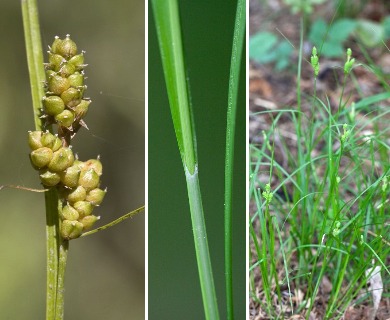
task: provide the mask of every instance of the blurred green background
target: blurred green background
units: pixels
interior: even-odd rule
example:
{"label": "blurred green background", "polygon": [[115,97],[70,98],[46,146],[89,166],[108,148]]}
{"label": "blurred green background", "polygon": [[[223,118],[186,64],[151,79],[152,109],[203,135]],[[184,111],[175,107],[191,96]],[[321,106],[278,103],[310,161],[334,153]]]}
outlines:
{"label": "blurred green background", "polygon": [[[102,185],[108,187],[108,193],[101,207],[95,212],[102,217],[98,225],[102,225],[144,204],[145,132],[144,70],[145,60],[144,38],[145,34],[145,2],[140,0],[88,1],[66,0],[38,1],[44,49],[53,41],[55,34],[64,37],[68,32],[81,50],[86,50],[87,95],[93,101],[86,119],[90,131],[80,130],[74,141],[74,149],[83,161],[95,157],[100,153],[104,167]],[[144,248],[145,214],[141,212],[139,216],[92,236],[75,240],[70,243],[69,261],[66,276],[65,319],[144,319],[144,301],[145,257]],[[0,193],[0,319],[44,319],[46,279],[45,222],[44,202],[42,194],[4,188]],[[0,7],[0,151],[0,184],[16,184],[40,189],[37,173],[31,168],[28,157],[27,131],[34,128],[21,13],[20,1],[2,0]]]}
{"label": "blurred green background", "polygon": [[[174,132],[165,86],[152,12],[149,9],[148,105],[148,173],[149,177],[148,192],[148,228],[149,276],[148,280],[149,304],[149,319],[204,319],[204,315],[196,261],[184,173]],[[180,1],[180,7],[185,51],[193,104],[198,146],[200,183],[201,187],[209,245],[220,310],[221,319],[225,319],[224,246],[223,242],[224,232],[223,214],[225,134],[229,71],[236,1]],[[237,319],[244,319],[246,307],[245,234],[245,149],[245,64],[243,61],[241,69],[240,101],[238,109],[235,163],[233,241],[235,315]]]}

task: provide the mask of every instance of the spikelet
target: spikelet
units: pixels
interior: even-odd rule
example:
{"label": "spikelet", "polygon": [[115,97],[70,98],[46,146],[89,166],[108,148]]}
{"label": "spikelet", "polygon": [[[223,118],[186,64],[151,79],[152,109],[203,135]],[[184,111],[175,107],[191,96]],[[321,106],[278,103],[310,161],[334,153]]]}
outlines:
{"label": "spikelet", "polygon": [[87,128],[83,119],[87,113],[91,101],[83,97],[86,87],[84,84],[84,73],[83,69],[87,66],[84,62],[84,52],[79,53],[75,42],[67,35],[65,39],[61,39],[56,37],[48,52],[49,56],[49,62],[45,64],[47,77],[46,90],[46,94],[43,100],[43,109],[44,113],[47,117],[47,124],[56,124],[60,133],[69,141],[81,126]]}
{"label": "spikelet", "polygon": [[45,84],[45,96],[42,102],[42,116],[46,121],[46,125],[57,125],[58,134],[54,135],[48,131],[29,131],[28,136],[28,143],[31,150],[30,159],[33,167],[38,170],[41,183],[46,187],[56,187],[60,198],[63,204],[60,214],[60,235],[67,240],[74,239],[80,236],[84,230],[89,230],[99,218],[91,214],[94,208],[102,203],[106,190],[100,189],[100,178],[102,174],[102,164],[99,158],[82,162],[76,158],[69,143],[81,126],[87,128],[83,119],[88,111],[91,100],[83,98],[86,87],[84,83],[84,52],[79,53],[75,43],[68,34],[64,40],[56,37],[48,52],[49,62],[45,64],[47,80]]}

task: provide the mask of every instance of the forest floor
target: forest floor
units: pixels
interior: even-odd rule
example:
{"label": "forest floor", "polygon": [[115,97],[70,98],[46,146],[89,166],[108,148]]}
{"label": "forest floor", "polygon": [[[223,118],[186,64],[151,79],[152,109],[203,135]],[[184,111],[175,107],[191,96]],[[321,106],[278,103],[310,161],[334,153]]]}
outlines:
{"label": "forest floor", "polygon": [[[293,108],[297,105],[297,65],[300,42],[300,15],[291,13],[290,8],[281,0],[270,0],[266,1],[250,0],[249,4],[250,14],[249,27],[250,36],[260,31],[268,31],[288,40],[294,48],[289,66],[282,71],[276,71],[274,63],[260,64],[250,60],[249,67],[250,114],[249,125],[250,144],[260,146],[264,138],[262,132],[269,130],[273,120],[272,110],[282,109],[286,107]],[[324,101],[329,101],[331,106],[337,107],[341,94],[341,87],[336,80],[343,74],[345,55],[338,58],[329,59],[320,57],[321,70],[317,80],[317,96]],[[351,101],[358,102],[362,96],[368,97],[385,91],[375,74],[364,68],[356,68],[354,72],[355,78],[358,83],[351,81],[347,83],[343,93]],[[313,45],[304,39],[303,48],[303,59],[300,87],[302,96],[309,97],[313,95],[313,71],[310,61],[311,50]],[[292,315],[287,319],[308,319],[312,320],[323,319],[327,301],[326,296],[331,290],[331,284],[328,278],[324,277],[319,292],[323,293],[324,297],[317,297],[313,311],[309,315],[304,308],[299,314]],[[351,18],[361,18],[378,22],[390,14],[389,6],[386,0],[379,1],[368,1],[363,10]],[[377,66],[382,69],[385,74],[390,75],[390,51],[383,45],[369,49],[369,54]],[[351,305],[341,318],[346,320],[369,319],[372,311],[372,305],[368,302],[363,304]],[[278,132],[284,136],[285,141],[290,141],[289,146],[293,155],[297,153],[294,124],[285,116],[278,123]],[[332,20],[335,12],[334,1],[325,1],[322,5],[316,6],[314,12],[310,17],[311,24],[316,19],[321,18],[328,22]],[[383,295],[375,320],[390,320],[390,299],[388,293]],[[260,311],[260,305],[251,298],[249,306],[251,320],[268,319],[273,319]],[[282,148],[278,148],[278,141],[275,139],[275,160],[291,173],[293,168],[288,168],[289,162]],[[345,44],[345,48],[350,47],[356,60],[367,63],[356,42],[349,39]],[[259,267],[253,271],[256,284],[257,298],[266,302],[263,292]],[[301,288],[294,287],[296,305],[300,304],[306,288],[303,283]],[[303,112],[310,113],[311,99],[302,99],[301,107]],[[264,185],[270,180],[269,171],[258,176],[259,184]],[[256,261],[256,252],[251,242],[252,264]],[[253,200],[250,205],[250,212],[252,216],[257,209]],[[254,226],[256,232],[260,232],[258,222]],[[298,265],[292,256],[291,266]],[[283,274],[283,266],[281,261],[280,269]],[[390,48],[390,40],[385,44]],[[363,113],[356,117],[366,117]],[[389,99],[383,103],[390,104]],[[388,119],[387,123],[390,122],[389,114],[387,114]],[[268,111],[269,115],[265,115],[264,111]],[[372,130],[369,126],[364,130]],[[361,91],[356,90],[357,85]],[[279,178],[273,177],[274,181]]]}

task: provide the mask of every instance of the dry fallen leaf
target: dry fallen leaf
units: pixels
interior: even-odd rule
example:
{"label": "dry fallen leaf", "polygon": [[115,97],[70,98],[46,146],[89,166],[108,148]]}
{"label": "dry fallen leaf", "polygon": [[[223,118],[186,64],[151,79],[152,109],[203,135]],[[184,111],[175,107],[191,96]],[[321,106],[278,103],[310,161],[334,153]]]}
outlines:
{"label": "dry fallen leaf", "polygon": [[366,270],[366,276],[369,277],[368,280],[370,284],[373,302],[373,311],[371,317],[372,320],[374,320],[380,303],[383,291],[383,284],[380,271],[381,271],[381,267],[379,266],[374,267],[376,268],[370,268]]}

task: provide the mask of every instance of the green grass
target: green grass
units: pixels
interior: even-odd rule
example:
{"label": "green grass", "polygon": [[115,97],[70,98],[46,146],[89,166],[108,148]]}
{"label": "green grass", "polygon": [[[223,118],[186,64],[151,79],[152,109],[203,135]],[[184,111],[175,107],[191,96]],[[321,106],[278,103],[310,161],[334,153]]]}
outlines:
{"label": "green grass", "polygon": [[[219,319],[219,313],[208,244],[199,180],[196,134],[189,89],[190,80],[187,74],[179,13],[178,3],[174,0],[170,1],[164,1],[154,0],[152,5],[157,32],[160,51],[172,118],[187,183],[188,199],[190,209],[196,256],[205,315],[206,319]],[[237,5],[230,73],[227,109],[225,190],[225,271],[227,310],[227,319],[234,319],[233,296],[232,263],[232,200],[233,182],[235,121],[237,104],[240,68],[245,31],[245,1],[239,0]]]}
{"label": "green grass", "polygon": [[234,158],[234,147],[238,93],[240,69],[245,33],[246,9],[245,0],[238,0],[237,6],[232,50],[230,76],[229,83],[226,135],[225,170],[224,210],[225,250],[225,280],[226,290],[227,312],[227,319],[234,319],[233,288],[233,256],[232,243],[233,239],[232,232],[232,209]]}
{"label": "green grass", "polygon": [[[356,79],[353,70],[339,79],[341,95],[338,106],[332,109],[329,100],[318,98],[315,88],[316,82],[313,74],[313,93],[311,97],[302,95],[299,82],[301,66],[298,62],[297,106],[288,106],[281,110],[263,111],[257,115],[269,118],[272,124],[265,133],[261,145],[250,144],[250,197],[257,207],[250,220],[250,236],[253,247],[250,258],[250,294],[252,299],[259,304],[262,312],[276,319],[283,319],[297,313],[309,318],[310,313],[316,305],[316,298],[320,297],[325,300],[324,319],[339,319],[353,303],[371,303],[371,293],[367,285],[369,276],[365,275],[366,270],[375,266],[380,266],[384,286],[388,287],[390,276],[388,264],[389,246],[389,200],[390,151],[388,122],[390,118],[390,111],[384,102],[390,96],[384,85],[384,92],[370,97],[364,97],[357,103],[353,105],[344,92],[345,85]],[[382,82],[383,74],[370,66],[355,63],[354,68],[368,68]],[[328,296],[320,291],[324,279],[331,281],[331,289]],[[283,292],[288,292],[287,296],[295,297],[299,289],[304,295],[298,304],[294,299],[285,300]],[[287,135],[279,129],[282,123],[290,122],[293,132]],[[267,183],[271,183],[272,200],[267,202],[266,195]],[[260,285],[254,281],[255,271],[260,272]],[[304,103],[311,105],[309,113],[301,108]],[[284,161],[275,156],[276,152],[283,155]],[[260,300],[255,291],[260,287]],[[303,61],[300,53],[298,61]]]}
{"label": "green grass", "polygon": [[204,308],[206,319],[219,319],[219,314],[212,270],[207,238],[206,228],[199,184],[195,127],[194,126],[191,104],[187,81],[184,61],[178,5],[176,1],[152,1],[157,30],[165,78],[173,122],[179,149],[181,155],[187,183],[188,197],[190,208],[196,254]]}

